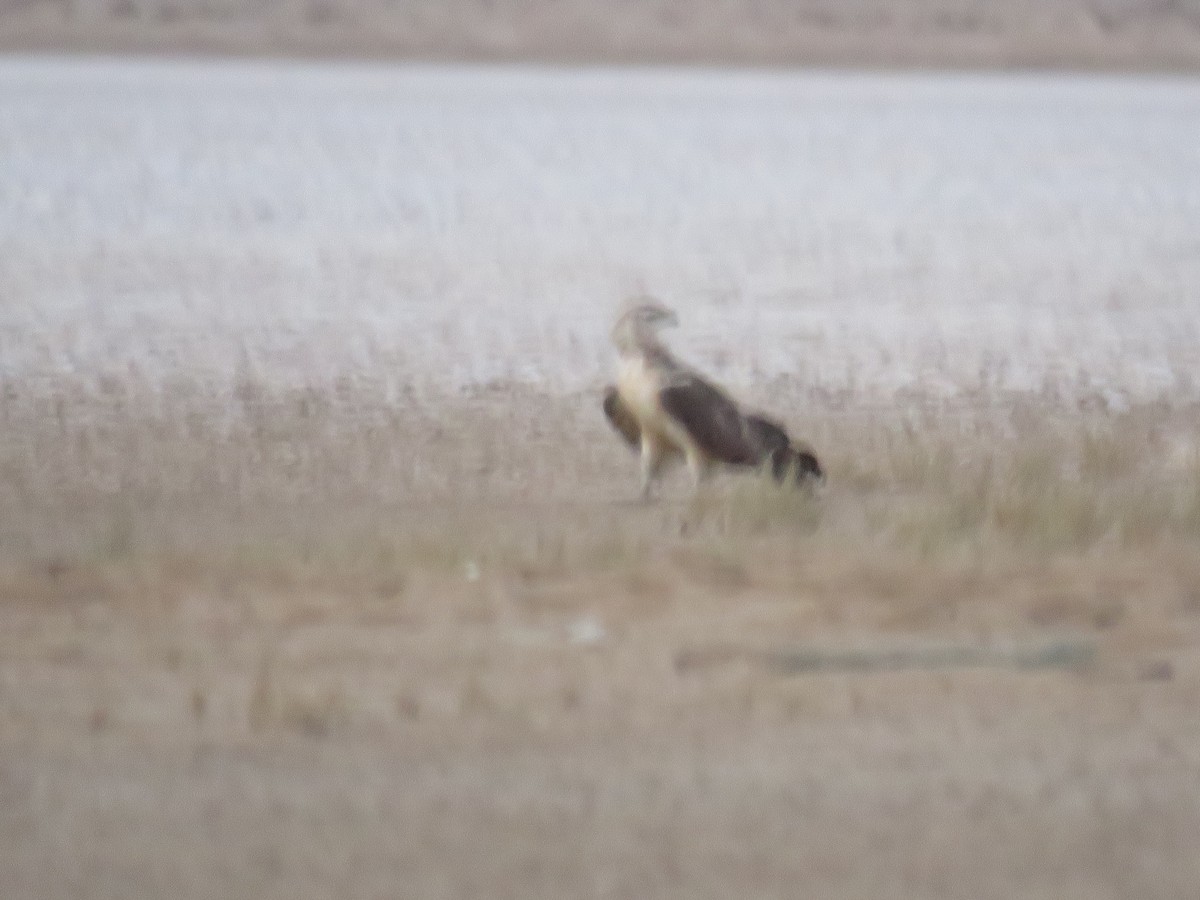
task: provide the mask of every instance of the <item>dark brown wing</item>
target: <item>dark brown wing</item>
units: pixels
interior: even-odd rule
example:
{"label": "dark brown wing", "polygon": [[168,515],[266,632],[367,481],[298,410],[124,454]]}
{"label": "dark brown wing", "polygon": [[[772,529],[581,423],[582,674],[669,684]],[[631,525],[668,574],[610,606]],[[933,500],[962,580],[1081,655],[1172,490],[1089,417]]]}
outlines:
{"label": "dark brown wing", "polygon": [[759,462],[773,452],[789,445],[790,439],[785,429],[777,423],[758,414],[750,414],[745,417],[746,428],[751,438],[759,448]]}
{"label": "dark brown wing", "polygon": [[718,389],[696,376],[686,375],[678,378],[675,383],[659,392],[660,402],[664,411],[683,426],[700,448],[712,458],[733,465],[757,465],[763,458],[761,448],[748,429],[745,419],[735,403]]}
{"label": "dark brown wing", "polygon": [[615,387],[610,385],[605,388],[603,403],[603,410],[610,423],[629,445],[635,448],[640,447],[641,433],[639,424],[636,418],[622,400],[619,393]]}
{"label": "dark brown wing", "polygon": [[797,483],[808,481],[823,481],[824,474],[816,455],[810,446],[801,441],[793,442],[784,428],[777,423],[760,415],[753,414],[746,416],[747,428],[761,448],[762,454],[759,460],[769,460],[772,476],[781,483],[790,478]]}

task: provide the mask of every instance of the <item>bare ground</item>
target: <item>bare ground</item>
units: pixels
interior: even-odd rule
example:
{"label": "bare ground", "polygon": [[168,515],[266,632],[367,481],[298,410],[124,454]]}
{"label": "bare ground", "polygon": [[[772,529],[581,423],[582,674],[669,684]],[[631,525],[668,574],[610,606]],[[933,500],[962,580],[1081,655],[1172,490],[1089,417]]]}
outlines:
{"label": "bare ground", "polygon": [[572,63],[682,63],[791,66],[1039,67],[1195,70],[1200,60],[1200,7],[1192,0],[1065,0],[994,3],[983,0],[768,0],[738,4],[721,0],[632,0],[598,4],[581,0],[456,0],[449,2],[390,3],[383,0],[288,0],[282,3],[179,0],[12,0],[0,5],[0,50],[31,51],[275,54],[446,60],[531,61]]}
{"label": "bare ground", "polygon": [[391,402],[352,381],[291,391],[246,379],[226,398],[181,379],[166,389],[127,378],[61,378],[55,383],[9,379],[0,398],[0,549],[0,885],[9,897],[460,896],[1193,897],[1199,883],[1200,757],[1200,480],[1195,409],[1145,405],[1121,413],[1026,395],[886,411],[809,402],[798,384],[764,385],[756,394],[820,447],[831,477],[821,493],[782,492],[753,478],[723,479],[694,501],[679,478],[652,507],[633,505],[634,462],[604,427],[595,399],[502,384],[431,400]]}

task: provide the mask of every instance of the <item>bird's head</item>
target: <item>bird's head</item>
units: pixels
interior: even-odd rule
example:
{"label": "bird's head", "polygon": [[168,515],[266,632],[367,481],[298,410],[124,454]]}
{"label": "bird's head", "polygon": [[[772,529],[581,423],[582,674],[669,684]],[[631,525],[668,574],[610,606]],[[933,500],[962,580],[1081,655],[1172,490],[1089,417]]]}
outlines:
{"label": "bird's head", "polygon": [[657,344],[657,332],[663,328],[678,325],[678,317],[674,311],[652,298],[639,298],[620,315],[612,332],[613,343],[623,352],[641,350]]}

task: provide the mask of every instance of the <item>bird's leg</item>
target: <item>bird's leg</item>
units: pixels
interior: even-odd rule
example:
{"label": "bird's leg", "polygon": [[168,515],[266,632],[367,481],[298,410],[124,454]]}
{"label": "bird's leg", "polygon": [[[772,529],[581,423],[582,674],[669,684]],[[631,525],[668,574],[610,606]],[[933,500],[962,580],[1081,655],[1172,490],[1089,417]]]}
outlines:
{"label": "bird's leg", "polygon": [[652,482],[660,471],[664,457],[661,446],[649,435],[643,434],[641,444],[641,463],[640,500],[644,503],[650,501]]}
{"label": "bird's leg", "polygon": [[693,490],[697,495],[700,491],[703,483],[708,480],[711,470],[707,461],[697,454],[689,453],[687,456],[687,464],[693,480]]}

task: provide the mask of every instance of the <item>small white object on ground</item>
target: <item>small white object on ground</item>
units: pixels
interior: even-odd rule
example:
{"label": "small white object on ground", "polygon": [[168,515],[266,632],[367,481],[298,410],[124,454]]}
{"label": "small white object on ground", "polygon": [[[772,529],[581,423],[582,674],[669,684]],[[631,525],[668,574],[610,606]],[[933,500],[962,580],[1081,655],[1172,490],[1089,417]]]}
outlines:
{"label": "small white object on ground", "polygon": [[569,640],[572,644],[588,646],[596,644],[603,640],[607,637],[607,632],[602,622],[594,616],[586,616],[572,622],[568,627]]}

